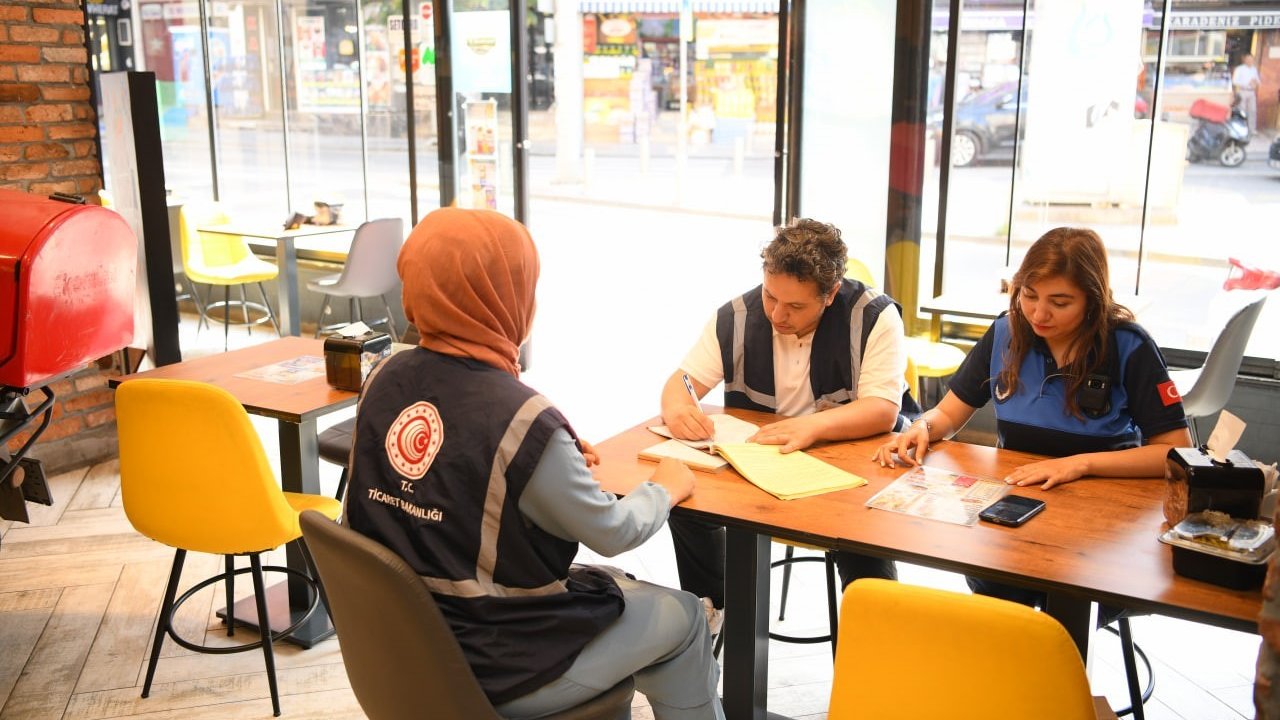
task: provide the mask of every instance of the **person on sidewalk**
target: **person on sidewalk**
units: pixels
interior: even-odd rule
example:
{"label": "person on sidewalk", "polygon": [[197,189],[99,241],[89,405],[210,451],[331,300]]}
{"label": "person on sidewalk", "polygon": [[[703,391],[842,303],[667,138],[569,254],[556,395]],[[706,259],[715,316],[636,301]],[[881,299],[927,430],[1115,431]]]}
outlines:
{"label": "person on sidewalk", "polygon": [[[696,401],[723,381],[726,407],[767,411],[788,417],[760,428],[751,441],[780,445],[782,453],[800,450],[819,442],[858,438],[886,432],[907,424],[899,412],[918,410],[904,380],[907,358],[901,310],[892,298],[844,276],[848,252],[837,227],[810,219],[796,219],[778,229],[763,253],[763,283],[726,303],[706,324],[701,336],[662,388],[662,418],[675,437],[694,440],[711,438],[715,427]],[[674,516],[669,521],[682,588],[703,597],[712,627],[718,629],[724,603],[725,527],[698,519]],[[835,559],[843,585],[862,577],[897,579],[893,561],[837,551]]]}
{"label": "person on sidewalk", "polygon": [[381,362],[365,384],[358,410],[344,522],[395,551],[413,567],[436,599],[484,692],[504,718],[534,718],[579,705],[632,675],[659,720],[723,720],[710,634],[700,600],[691,594],[635,580],[612,568],[571,565],[581,543],[608,557],[637,547],[661,528],[670,508],[693,492],[693,473],[676,460],[660,464],[650,480],[622,499],[601,490],[587,467],[599,461],[590,445],[578,439],[566,419],[546,399],[519,381],[518,349],[531,327],[540,261],[526,227],[494,211],[445,208],[430,213],[407,237],[398,259],[406,317],[420,331],[420,345]]}
{"label": "person on sidewalk", "polygon": [[1260,77],[1254,65],[1254,58],[1251,54],[1247,54],[1242,57],[1242,62],[1234,70],[1232,74],[1232,83],[1237,104],[1246,117],[1251,136],[1257,133],[1257,92],[1260,82]]}

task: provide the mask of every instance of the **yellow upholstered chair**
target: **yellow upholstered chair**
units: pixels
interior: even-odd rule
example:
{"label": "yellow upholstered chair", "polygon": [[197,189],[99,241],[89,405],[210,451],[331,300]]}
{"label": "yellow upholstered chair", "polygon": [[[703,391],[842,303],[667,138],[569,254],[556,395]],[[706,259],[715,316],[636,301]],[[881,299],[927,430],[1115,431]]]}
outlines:
{"label": "yellow upholstered chair", "polygon": [[841,618],[842,641],[838,652],[828,716],[829,720],[947,718],[951,720],[1050,718],[1057,720],[1093,720],[1114,715],[1091,697],[1087,675],[1078,650],[1065,629],[1052,617],[1022,605],[1002,600],[873,579],[852,582],[846,591]]}
{"label": "yellow upholstered chair", "polygon": [[[226,390],[200,382],[137,378],[122,383],[116,392],[122,501],[127,516],[137,532],[176,549],[150,655],[142,696],[148,697],[165,635],[184,647],[198,652],[227,653],[262,648],[265,659],[274,714],[280,714],[271,642],[289,634],[307,620],[317,603],[294,625],[278,633],[265,632],[265,640],[229,647],[206,647],[179,637],[173,626],[173,615],[184,601],[207,586],[222,580],[226,588],[228,636],[234,633],[235,622],[231,602],[236,574],[252,573],[260,628],[270,628],[260,554],[301,537],[298,514],[312,508],[333,519],[340,515],[341,505],[332,498],[281,491],[259,440],[242,405]],[[187,551],[226,555],[225,572],[203,581],[175,599]],[[248,555],[251,567],[235,569],[231,559],[237,555]],[[266,570],[296,573],[286,568],[270,567]]]}
{"label": "yellow upholstered chair", "polygon": [[[250,325],[249,309],[254,309],[263,313],[263,317],[253,322],[270,322],[279,335],[280,331],[262,282],[278,277],[277,265],[258,258],[241,236],[202,232],[198,228],[229,223],[229,218],[217,203],[187,203],[181,210],[181,248],[183,272],[191,282],[224,287],[223,300],[210,303],[201,310],[201,321],[207,322],[211,309],[221,308],[224,327],[224,351],[228,344],[231,306],[240,305],[243,315],[243,324]],[[263,301],[261,305],[248,301],[243,286],[256,283]],[[239,302],[230,299],[231,286],[239,286]]]}
{"label": "yellow upholstered chair", "polygon": [[[966,354],[955,346],[940,342],[935,342],[926,337],[907,337],[906,342],[909,360],[914,368],[915,381],[910,384],[911,393],[920,402],[923,409],[929,409],[939,398],[925,398],[922,382],[931,378],[936,380],[954,374],[963,362]],[[846,262],[846,276],[869,286],[874,286],[874,280],[868,268],[860,261],[851,257]],[[934,401],[926,404],[926,399]]]}

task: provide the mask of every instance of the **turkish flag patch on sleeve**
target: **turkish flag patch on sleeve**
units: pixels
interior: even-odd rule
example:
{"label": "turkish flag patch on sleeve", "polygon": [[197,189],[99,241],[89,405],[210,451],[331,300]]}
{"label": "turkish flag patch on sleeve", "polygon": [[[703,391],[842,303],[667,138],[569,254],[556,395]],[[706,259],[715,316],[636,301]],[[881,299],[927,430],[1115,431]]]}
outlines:
{"label": "turkish flag patch on sleeve", "polygon": [[1181,397],[1177,389],[1173,380],[1169,380],[1163,383],[1160,383],[1157,387],[1162,404],[1166,407],[1181,402]]}

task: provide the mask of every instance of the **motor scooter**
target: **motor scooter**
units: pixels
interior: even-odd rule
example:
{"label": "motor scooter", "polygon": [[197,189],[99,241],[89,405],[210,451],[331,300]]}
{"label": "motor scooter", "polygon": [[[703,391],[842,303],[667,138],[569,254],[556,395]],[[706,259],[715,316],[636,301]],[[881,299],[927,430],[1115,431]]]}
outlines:
{"label": "motor scooter", "polygon": [[1246,147],[1250,139],[1250,131],[1245,113],[1238,107],[1231,108],[1203,99],[1196,99],[1189,109],[1190,116],[1197,121],[1188,141],[1187,158],[1190,162],[1198,162],[1216,158],[1225,167],[1236,167],[1242,164],[1246,157]]}

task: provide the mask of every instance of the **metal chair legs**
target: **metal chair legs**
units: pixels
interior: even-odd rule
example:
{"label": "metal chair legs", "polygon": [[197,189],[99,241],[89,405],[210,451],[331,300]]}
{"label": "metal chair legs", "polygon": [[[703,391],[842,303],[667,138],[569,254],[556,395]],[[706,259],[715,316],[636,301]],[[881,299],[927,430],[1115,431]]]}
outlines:
{"label": "metal chair legs", "polygon": [[770,639],[786,642],[809,644],[831,641],[833,657],[835,653],[837,639],[838,611],[834,560],[829,552],[824,552],[822,557],[794,557],[794,547],[787,545],[784,559],[772,562],[770,568],[782,567],[784,572],[783,589],[780,601],[779,621],[784,618],[787,593],[789,589],[789,571],[792,564],[802,562],[824,562],[829,622],[829,634],[809,637],[791,636],[773,632],[769,632]]}
{"label": "metal chair legs", "polygon": [[[341,327],[348,323],[335,322],[326,324],[326,319],[332,312],[332,295],[324,294],[315,332],[315,337],[319,337],[323,332]],[[370,321],[367,324],[375,325],[385,323],[388,328],[393,341],[398,341],[400,337],[394,322],[394,316],[390,305],[383,295],[378,296],[382,303],[386,312],[386,317]],[[348,304],[348,322],[364,321],[363,312],[363,298],[352,296],[347,298]]]}
{"label": "metal chair legs", "polygon": [[338,501],[342,501],[344,497],[346,484],[347,484],[349,472],[349,468],[343,467],[339,480],[335,496]]}
{"label": "metal chair legs", "polygon": [[[193,651],[212,654],[229,654],[262,648],[274,715],[280,716],[280,705],[274,658],[273,642],[289,635],[309,619],[323,598],[323,590],[304,544],[302,548],[309,569],[306,573],[279,566],[263,567],[260,553],[249,553],[250,568],[235,569],[233,556],[225,556],[224,572],[197,583],[179,596],[177,591],[187,550],[176,549],[158,620],[150,654],[142,694],[143,698],[149,697],[159,656],[166,635],[180,646]],[[235,576],[244,572],[252,575],[260,638],[256,641],[229,647],[201,645],[182,638],[173,627],[173,618],[179,606],[216,582],[225,583],[227,601],[226,618],[228,635],[232,635],[235,623],[233,597]],[[263,571],[282,572],[299,577],[309,583],[316,594],[308,610],[287,628],[279,632],[272,632],[271,627]]]}
{"label": "metal chair legs", "polygon": [[[201,319],[205,326],[208,326],[210,312],[217,307],[221,309],[221,321],[224,326],[224,352],[229,348],[229,329],[232,324],[241,324],[247,326],[251,335],[253,325],[270,322],[277,336],[282,335],[268,296],[262,283],[258,281],[257,286],[262,299],[262,303],[248,301],[244,284],[238,284],[240,298],[236,303],[230,300],[230,285],[224,285],[223,300],[208,304],[201,309]],[[237,305],[241,308],[242,320],[237,322],[229,319],[232,307]],[[263,317],[253,320],[248,313],[250,309],[261,310]]]}
{"label": "metal chair legs", "polygon": [[148,698],[150,692],[160,651],[169,627],[169,619],[171,615],[185,557],[187,551],[177,548],[159,615],[141,697]]}

